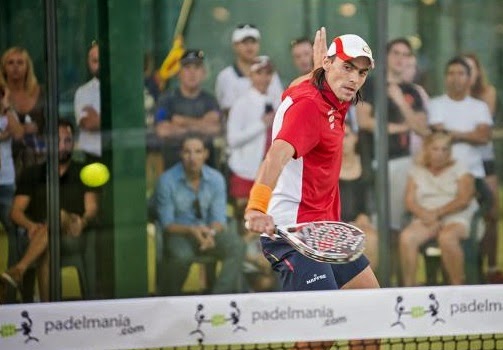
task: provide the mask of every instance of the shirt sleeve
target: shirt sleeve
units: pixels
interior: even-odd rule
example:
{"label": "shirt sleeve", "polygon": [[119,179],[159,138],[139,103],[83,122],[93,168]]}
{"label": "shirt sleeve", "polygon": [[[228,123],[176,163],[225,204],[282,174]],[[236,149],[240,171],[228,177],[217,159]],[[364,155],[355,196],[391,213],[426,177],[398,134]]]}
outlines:
{"label": "shirt sleeve", "polygon": [[295,151],[294,158],[302,157],[315,147],[318,143],[320,139],[319,112],[316,104],[312,101],[304,99],[293,104],[285,113],[281,128],[275,139],[280,139],[286,141],[294,147]]}
{"label": "shirt sleeve", "polygon": [[438,107],[438,105],[435,101],[431,101],[428,106],[428,113],[429,111],[428,118],[429,118],[428,122],[430,125],[439,124],[443,123],[444,122],[441,111]]}
{"label": "shirt sleeve", "polygon": [[214,199],[211,203],[209,212],[208,223],[209,224],[217,222],[224,226],[226,225],[226,200],[227,196],[226,191],[225,181],[223,177],[219,172],[213,182],[214,187],[213,189]]}
{"label": "shirt sleeve", "polygon": [[174,204],[174,200],[172,197],[172,191],[171,187],[169,183],[165,177],[161,177],[158,182],[157,187],[155,193],[155,205],[157,213],[157,216],[163,228],[170,224],[174,222],[175,212]]}

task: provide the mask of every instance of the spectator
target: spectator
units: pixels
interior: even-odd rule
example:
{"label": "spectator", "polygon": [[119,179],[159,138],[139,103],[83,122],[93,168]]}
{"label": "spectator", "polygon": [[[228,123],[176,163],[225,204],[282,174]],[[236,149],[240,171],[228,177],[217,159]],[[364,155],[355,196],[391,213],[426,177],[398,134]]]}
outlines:
{"label": "spectator", "polygon": [[89,50],[87,58],[88,69],[92,77],[88,82],[78,88],[75,94],[74,103],[74,109],[76,121],[79,131],[78,147],[77,148],[94,157],[101,157],[102,153],[101,132],[101,114],[100,91],[99,68],[99,47],[97,42],[93,41]]}
{"label": "spectator", "polygon": [[[503,273],[497,268],[498,254],[498,222],[499,204],[498,179],[496,173],[494,147],[492,142],[480,147],[485,173],[485,180],[490,189],[494,199],[492,207],[486,221],[486,232],[482,244],[482,253],[487,256],[488,269],[487,280],[490,283],[503,283]],[[472,53],[463,55],[469,65],[471,70],[471,84],[470,95],[475,98],[484,101],[487,105],[493,119],[496,113],[497,99],[495,87],[488,82],[486,75],[477,56]]]}
{"label": "spectator", "polygon": [[[418,73],[417,60],[416,55],[412,54],[407,61],[402,76],[403,81],[407,83],[413,84],[413,85],[419,94],[425,107],[429,104],[429,96],[425,89],[420,85],[416,83]],[[421,149],[422,137],[412,130],[410,133],[410,151],[411,155],[417,154]]]}
{"label": "spectator", "polygon": [[[0,84],[0,222],[8,238],[8,256],[7,263],[9,267],[18,261],[17,250],[17,238],[14,227],[9,216],[15,191],[15,173],[14,162],[12,154],[12,140],[21,140],[24,134],[24,128],[19,122],[15,111],[10,102],[9,89]],[[15,297],[14,293],[10,293],[6,298],[8,302],[14,301]]]}
{"label": "spectator", "polygon": [[10,104],[14,109],[24,129],[24,139],[13,142],[13,153],[16,176],[20,174],[23,169],[45,161],[46,151],[44,138],[45,128],[45,117],[44,113],[45,103],[45,93],[43,89],[39,84],[35,74],[32,60],[26,49],[19,47],[12,47],[4,52],[1,59],[0,76],[0,84],[8,88],[10,92]]}
{"label": "spectator", "polygon": [[290,47],[292,49],[290,50],[293,62],[296,68],[299,75],[304,75],[310,73],[313,69],[313,45],[310,39],[303,37],[292,40]]}
{"label": "spectator", "polygon": [[[387,84],[388,110],[388,163],[390,210],[390,223],[392,231],[399,232],[401,228],[402,218],[404,214],[403,199],[406,180],[404,176],[411,164],[410,149],[410,130],[422,136],[427,134],[425,107],[419,94],[413,85],[403,80],[403,73],[408,60],[412,54],[412,48],[409,42],[402,37],[389,42],[387,46]],[[376,123],[379,118],[374,112],[375,95],[372,81],[365,83],[363,94],[365,101],[356,105],[357,118],[361,135],[360,134],[362,164],[366,165],[371,164],[373,155],[373,143],[372,138]],[[363,170],[366,178],[373,171],[368,168]]]}
{"label": "spectator", "polygon": [[[218,75],[216,80],[215,91],[216,97],[221,108],[226,117],[233,103],[248,90],[251,85],[250,74],[250,69],[254,62],[260,50],[260,40],[261,36],[259,30],[251,24],[239,25],[233,32],[232,37],[233,48],[235,55],[235,63],[223,69]],[[267,93],[271,102],[279,105],[283,89],[279,76],[275,73],[273,77]]]}
{"label": "spectator", "polygon": [[[230,195],[234,199],[236,219],[239,223],[243,223],[244,211],[247,204],[249,191],[253,185],[258,169],[271,143],[272,125],[277,105],[270,101],[267,94],[274,72],[274,68],[268,56],[260,56],[255,59],[255,63],[250,68],[250,78],[252,82],[251,88],[242,95],[231,107],[227,124],[227,139],[229,154],[228,166],[231,172],[229,181]],[[244,235],[244,225],[239,225],[241,235]]]}
{"label": "spectator", "polygon": [[481,155],[478,148],[490,141],[493,122],[487,104],[474,98],[469,95],[471,80],[470,68],[465,59],[461,57],[454,57],[447,63],[445,71],[445,94],[431,99],[429,107],[430,115],[430,123],[434,129],[449,132],[453,139],[453,158],[459,161],[463,162],[473,176],[482,184],[485,174]]}
{"label": "spectator", "polygon": [[159,179],[154,196],[156,211],[163,231],[164,245],[164,253],[162,259],[162,266],[159,271],[159,288],[162,295],[179,295],[194,258],[199,255],[212,255],[222,261],[221,271],[215,283],[212,293],[230,293],[238,291],[237,283],[240,277],[244,254],[244,245],[239,235],[226,231],[226,198],[225,181],[222,175],[216,170],[204,164],[208,156],[208,151],[204,144],[204,139],[199,135],[187,134],[181,145],[181,161],[163,173]]}
{"label": "spectator", "polygon": [[378,241],[377,232],[370,220],[370,211],[367,204],[369,197],[369,184],[363,179],[361,159],[357,151],[358,143],[358,136],[352,129],[348,119],[346,120],[343,143],[343,153],[341,170],[339,182],[339,188],[341,200],[341,218],[343,222],[347,222],[363,230],[366,234],[366,247],[365,254],[369,260],[372,270],[376,269],[378,264]]}
{"label": "spectator", "polygon": [[[40,297],[41,301],[49,301],[49,262],[48,241],[46,183],[46,163],[25,170],[20,178],[12,206],[11,217],[12,221],[21,228],[25,229],[29,238],[29,245],[22,259],[0,276],[0,302],[4,301],[6,287],[11,286],[17,288],[21,286],[25,272],[33,263],[37,263],[37,268]],[[98,206],[97,193],[92,189],[85,186],[80,179],[80,171],[82,166],[71,160],[74,146],[74,132],[72,124],[65,120],[60,119],[58,123],[59,141],[59,165],[60,187],[61,223],[61,250],[62,254],[68,253],[83,246],[85,231],[96,217]]]}
{"label": "spectator", "polygon": [[[218,104],[214,96],[202,89],[202,84],[206,76],[206,70],[204,64],[204,52],[200,50],[187,50],[181,58],[181,68],[178,74],[178,79],[180,84],[178,88],[164,93],[159,99],[156,114],[156,135],[163,140],[163,152],[165,168],[169,168],[177,162],[181,147],[181,141],[188,132],[197,132],[206,137],[205,142],[210,143],[210,152],[214,156],[212,141],[221,131],[220,114]],[[211,159],[214,166],[215,161]]]}
{"label": "spectator", "polygon": [[447,133],[436,132],[425,138],[421,156],[417,162],[409,171],[405,200],[406,206],[413,216],[411,223],[404,229],[400,236],[400,252],[402,265],[403,281],[405,286],[416,286],[417,263],[419,247],[431,239],[436,239],[442,252],[441,258],[451,284],[458,285],[464,283],[464,259],[461,241],[468,238],[471,220],[478,206],[474,196],[475,190],[473,177],[460,162],[454,160],[451,154],[451,138]]}

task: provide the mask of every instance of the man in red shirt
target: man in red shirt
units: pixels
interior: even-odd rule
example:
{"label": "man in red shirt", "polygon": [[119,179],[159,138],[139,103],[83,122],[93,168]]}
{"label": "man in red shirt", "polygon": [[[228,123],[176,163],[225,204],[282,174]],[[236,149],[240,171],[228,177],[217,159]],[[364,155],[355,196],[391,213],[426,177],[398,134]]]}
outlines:
{"label": "man in red shirt", "polygon": [[[248,229],[262,234],[261,241],[264,254],[278,274],[284,291],[327,290],[365,288],[378,288],[379,284],[365,256],[346,264],[331,264],[318,262],[302,255],[284,241],[274,235],[275,225],[284,225],[309,221],[340,220],[340,202],[338,184],[342,158],[342,143],[344,135],[344,120],[350,104],[360,101],[360,92],[369,71],[374,65],[371,50],[362,38],[352,34],[336,37],[324,55],[319,55],[326,49],[324,27],[316,35],[314,47],[315,64],[318,57],[324,56],[321,67],[314,70],[308,80],[297,83],[306,78],[299,78],[284,92],[282,104],[278,107],[273,126],[273,143],[262,164],[251,192],[245,216]],[[331,341],[318,343],[297,343],[295,348],[328,349],[333,345]],[[378,348],[378,342],[371,341],[366,349]],[[355,345],[362,349],[360,341],[350,343],[351,348]]]}
{"label": "man in red shirt", "polygon": [[313,72],[310,79],[288,89],[283,95],[283,101],[276,114],[273,126],[273,143],[262,164],[251,192],[245,218],[249,229],[263,234],[261,240],[264,253],[280,276],[283,291],[351,289],[349,288],[376,288],[380,286],[365,256],[347,264],[332,264],[317,262],[302,255],[281,239],[274,237],[274,225],[284,225],[303,222],[329,220],[340,221],[340,203],[338,186],[342,155],[342,142],[344,135],[344,118],[351,103],[357,103],[360,98],[360,91],[374,62],[370,48],[363,39],[356,35],[349,34],[336,37],[332,42],[320,67]]}

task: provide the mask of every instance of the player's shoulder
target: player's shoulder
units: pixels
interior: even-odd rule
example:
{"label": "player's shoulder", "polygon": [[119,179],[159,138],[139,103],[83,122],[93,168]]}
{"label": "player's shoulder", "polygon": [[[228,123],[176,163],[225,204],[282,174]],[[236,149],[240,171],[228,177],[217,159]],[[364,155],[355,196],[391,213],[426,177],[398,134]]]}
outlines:
{"label": "player's shoulder", "polygon": [[236,75],[234,67],[231,65],[229,65],[221,70],[217,75],[217,80],[228,79],[230,79],[238,75]]}

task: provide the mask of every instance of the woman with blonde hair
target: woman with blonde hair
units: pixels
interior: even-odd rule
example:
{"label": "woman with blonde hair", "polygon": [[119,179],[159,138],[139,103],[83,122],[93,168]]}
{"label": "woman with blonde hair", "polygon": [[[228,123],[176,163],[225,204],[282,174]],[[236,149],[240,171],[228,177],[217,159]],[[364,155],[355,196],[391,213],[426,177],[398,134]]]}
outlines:
{"label": "woman with blonde hair", "polygon": [[23,125],[25,137],[22,141],[15,143],[13,151],[16,164],[16,176],[19,176],[20,170],[32,165],[41,163],[45,158],[45,144],[43,135],[45,126],[44,106],[45,102],[44,92],[42,88],[39,84],[35,74],[32,60],[26,49],[19,47],[11,47],[4,52],[0,61],[0,83],[2,83],[9,89],[10,95],[10,104],[18,114],[19,120]]}
{"label": "woman with blonde hair", "polygon": [[400,233],[400,253],[404,286],[412,286],[416,284],[417,261],[420,247],[429,240],[436,239],[442,252],[442,262],[445,268],[451,284],[464,284],[464,257],[461,241],[468,238],[471,220],[478,207],[475,197],[475,191],[474,178],[462,164],[453,160],[451,153],[452,138],[445,132],[435,132],[425,137],[421,153],[410,170],[408,175],[405,202],[407,208],[412,215],[411,223]]}

